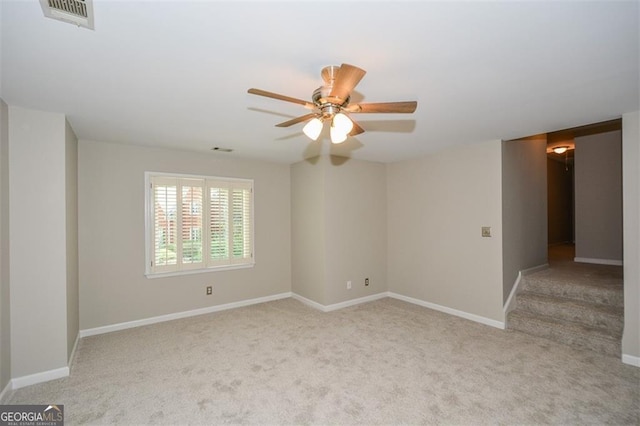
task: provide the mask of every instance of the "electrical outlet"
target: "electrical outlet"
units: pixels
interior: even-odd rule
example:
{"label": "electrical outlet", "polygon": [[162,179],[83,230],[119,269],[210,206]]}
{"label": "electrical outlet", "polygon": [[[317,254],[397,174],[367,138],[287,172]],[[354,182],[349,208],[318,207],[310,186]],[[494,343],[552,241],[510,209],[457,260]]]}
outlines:
{"label": "electrical outlet", "polygon": [[212,286],[207,286],[206,289],[206,295],[212,295]]}
{"label": "electrical outlet", "polygon": [[482,232],[482,237],[491,237],[491,227],[487,226],[483,226],[481,230]]}
{"label": "electrical outlet", "polygon": [[365,278],[365,286],[369,286],[369,278]]}
{"label": "electrical outlet", "polygon": [[346,287],[349,291],[352,287],[352,283],[351,281],[347,281]]}

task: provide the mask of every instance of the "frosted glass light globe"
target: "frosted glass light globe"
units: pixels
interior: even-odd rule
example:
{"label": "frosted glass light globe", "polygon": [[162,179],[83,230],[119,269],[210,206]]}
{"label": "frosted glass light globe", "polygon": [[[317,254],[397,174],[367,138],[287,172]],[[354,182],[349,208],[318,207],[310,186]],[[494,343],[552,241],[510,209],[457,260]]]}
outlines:
{"label": "frosted glass light globe", "polygon": [[334,117],[332,121],[332,126],[337,128],[340,132],[346,135],[350,133],[353,128],[353,123],[346,115],[342,113],[337,113]]}
{"label": "frosted glass light globe", "polygon": [[342,132],[340,129],[334,126],[331,126],[330,130],[330,134],[331,142],[335,144],[338,144],[344,142],[347,138],[347,133]]}
{"label": "frosted glass light globe", "polygon": [[304,132],[306,136],[313,140],[317,140],[323,128],[323,124],[321,120],[317,118],[314,118],[307,123],[303,128],[303,132]]}

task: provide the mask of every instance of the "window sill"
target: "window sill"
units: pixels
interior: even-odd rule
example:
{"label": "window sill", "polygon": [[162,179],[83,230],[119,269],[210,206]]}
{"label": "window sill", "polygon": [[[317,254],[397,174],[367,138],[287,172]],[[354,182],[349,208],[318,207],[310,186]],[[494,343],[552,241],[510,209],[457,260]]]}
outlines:
{"label": "window sill", "polygon": [[223,266],[219,266],[207,268],[199,269],[191,269],[172,272],[154,273],[146,272],[145,275],[147,279],[152,279],[169,277],[195,274],[216,272],[243,269],[253,268],[255,266],[255,262],[250,264],[229,265]]}

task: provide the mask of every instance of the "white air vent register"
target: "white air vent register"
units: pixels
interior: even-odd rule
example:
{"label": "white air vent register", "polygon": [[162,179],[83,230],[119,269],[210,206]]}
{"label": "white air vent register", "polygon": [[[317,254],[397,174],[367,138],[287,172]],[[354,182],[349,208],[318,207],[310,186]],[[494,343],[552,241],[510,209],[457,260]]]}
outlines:
{"label": "white air vent register", "polygon": [[94,30],[94,25],[92,0],[39,0],[45,16],[54,19],[90,29]]}

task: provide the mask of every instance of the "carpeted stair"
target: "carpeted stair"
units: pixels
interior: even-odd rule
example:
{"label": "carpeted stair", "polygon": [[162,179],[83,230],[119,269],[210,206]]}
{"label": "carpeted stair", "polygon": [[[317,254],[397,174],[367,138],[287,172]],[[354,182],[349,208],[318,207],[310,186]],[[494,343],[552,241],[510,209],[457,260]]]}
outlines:
{"label": "carpeted stair", "polygon": [[623,327],[623,289],[622,278],[615,267],[585,267],[581,268],[564,269],[550,269],[523,277],[523,287],[516,297],[516,308],[509,313],[507,320],[508,328],[584,349],[592,350],[610,356],[621,357],[621,339]]}

